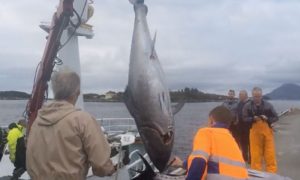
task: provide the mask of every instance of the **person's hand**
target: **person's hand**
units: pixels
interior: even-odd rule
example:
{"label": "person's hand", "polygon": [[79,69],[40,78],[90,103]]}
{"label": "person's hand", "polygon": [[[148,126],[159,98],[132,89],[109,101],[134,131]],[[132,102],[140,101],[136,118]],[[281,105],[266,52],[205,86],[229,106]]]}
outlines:
{"label": "person's hand", "polygon": [[268,118],[268,117],[264,115],[260,115],[260,116],[263,120],[267,120]]}
{"label": "person's hand", "polygon": [[110,176],[114,174],[120,167],[119,168],[117,164],[115,165],[113,165],[113,167],[109,173],[106,175]]}
{"label": "person's hand", "polygon": [[178,156],[174,156],[174,157],[171,161],[171,162],[170,166],[177,167],[183,167],[183,162]]}
{"label": "person's hand", "polygon": [[115,165],[114,166],[114,172],[118,170],[118,164],[117,164]]}
{"label": "person's hand", "polygon": [[124,166],[123,165],[121,162],[114,165],[114,170],[116,171]]}
{"label": "person's hand", "polygon": [[261,117],[257,116],[254,116],[253,118],[255,121],[259,119]]}

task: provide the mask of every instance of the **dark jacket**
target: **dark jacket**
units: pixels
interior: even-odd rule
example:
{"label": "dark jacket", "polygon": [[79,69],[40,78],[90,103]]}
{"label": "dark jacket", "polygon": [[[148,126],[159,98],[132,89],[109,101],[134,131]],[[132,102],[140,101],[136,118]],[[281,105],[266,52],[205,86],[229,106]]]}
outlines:
{"label": "dark jacket", "polygon": [[245,105],[246,104],[251,100],[247,99],[246,101],[239,101],[237,105],[237,117],[239,122],[243,122],[243,108]]}
{"label": "dark jacket", "polygon": [[237,109],[238,103],[236,99],[230,100],[229,99],[225,101],[225,103],[224,101],[222,105],[226,107],[228,109],[229,109],[232,115],[233,119],[236,119],[237,111]]}
{"label": "dark jacket", "polygon": [[257,116],[264,115],[268,118],[267,121],[270,125],[275,122],[278,121],[278,116],[273,106],[268,102],[264,100],[262,100],[262,103],[258,106],[255,105],[252,99],[249,102],[244,105],[243,112],[243,119],[245,122],[249,122],[253,123],[254,121],[254,116]]}

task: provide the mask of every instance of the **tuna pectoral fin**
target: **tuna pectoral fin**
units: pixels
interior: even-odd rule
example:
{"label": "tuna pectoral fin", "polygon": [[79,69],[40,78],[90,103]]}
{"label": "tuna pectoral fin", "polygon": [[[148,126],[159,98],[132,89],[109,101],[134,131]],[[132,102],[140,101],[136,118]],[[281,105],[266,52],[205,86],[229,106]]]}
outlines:
{"label": "tuna pectoral fin", "polygon": [[139,153],[138,154],[142,160],[145,165],[145,167],[146,167],[144,171],[140,172],[139,176],[136,177],[131,180],[152,180],[155,176],[156,175],[154,171],[146,159]]}
{"label": "tuna pectoral fin", "polygon": [[157,32],[155,32],[155,34],[153,38],[152,43],[151,52],[150,59],[157,59],[157,54],[156,56],[155,48],[156,38]]}
{"label": "tuna pectoral fin", "polygon": [[124,99],[125,105],[126,105],[128,110],[132,117],[136,118],[135,119],[139,117],[139,111],[137,107],[136,107],[134,102],[133,102],[134,100],[131,92],[129,88],[128,87],[127,85],[124,95]]}
{"label": "tuna pectoral fin", "polygon": [[172,104],[172,109],[173,115],[174,115],[179,112],[182,108],[184,106],[185,102],[184,100],[180,100],[177,104],[173,105]]}

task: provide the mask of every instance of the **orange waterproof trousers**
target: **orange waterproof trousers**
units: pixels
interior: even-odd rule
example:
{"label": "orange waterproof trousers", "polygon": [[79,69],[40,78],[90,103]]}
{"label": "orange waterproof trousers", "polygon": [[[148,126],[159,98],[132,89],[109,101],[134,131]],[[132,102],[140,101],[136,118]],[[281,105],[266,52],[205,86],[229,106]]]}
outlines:
{"label": "orange waterproof trousers", "polygon": [[275,150],[274,138],[272,128],[270,128],[267,122],[262,120],[257,120],[259,121],[254,122],[251,129],[250,130],[250,144],[251,164],[251,168],[257,170],[263,170],[263,161],[265,162],[266,166],[266,170],[267,172],[276,173],[277,169],[277,165],[276,161]]}

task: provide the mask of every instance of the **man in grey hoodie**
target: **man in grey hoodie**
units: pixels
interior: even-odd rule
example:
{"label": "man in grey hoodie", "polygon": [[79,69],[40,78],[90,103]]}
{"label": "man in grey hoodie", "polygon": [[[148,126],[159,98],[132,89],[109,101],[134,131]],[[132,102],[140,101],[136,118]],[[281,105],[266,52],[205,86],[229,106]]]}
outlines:
{"label": "man in grey hoodie", "polygon": [[28,173],[33,180],[57,180],[64,179],[81,180],[86,179],[88,169],[91,165],[94,175],[100,176],[107,176],[113,174],[115,169],[110,159],[111,149],[100,127],[92,116],[88,113],[74,107],[80,92],[80,78],[76,73],[66,70],[62,70],[53,74],[51,79],[51,83],[54,95],[54,101],[43,106],[38,112],[37,117],[32,126],[28,139],[26,156],[27,156],[26,164]]}

